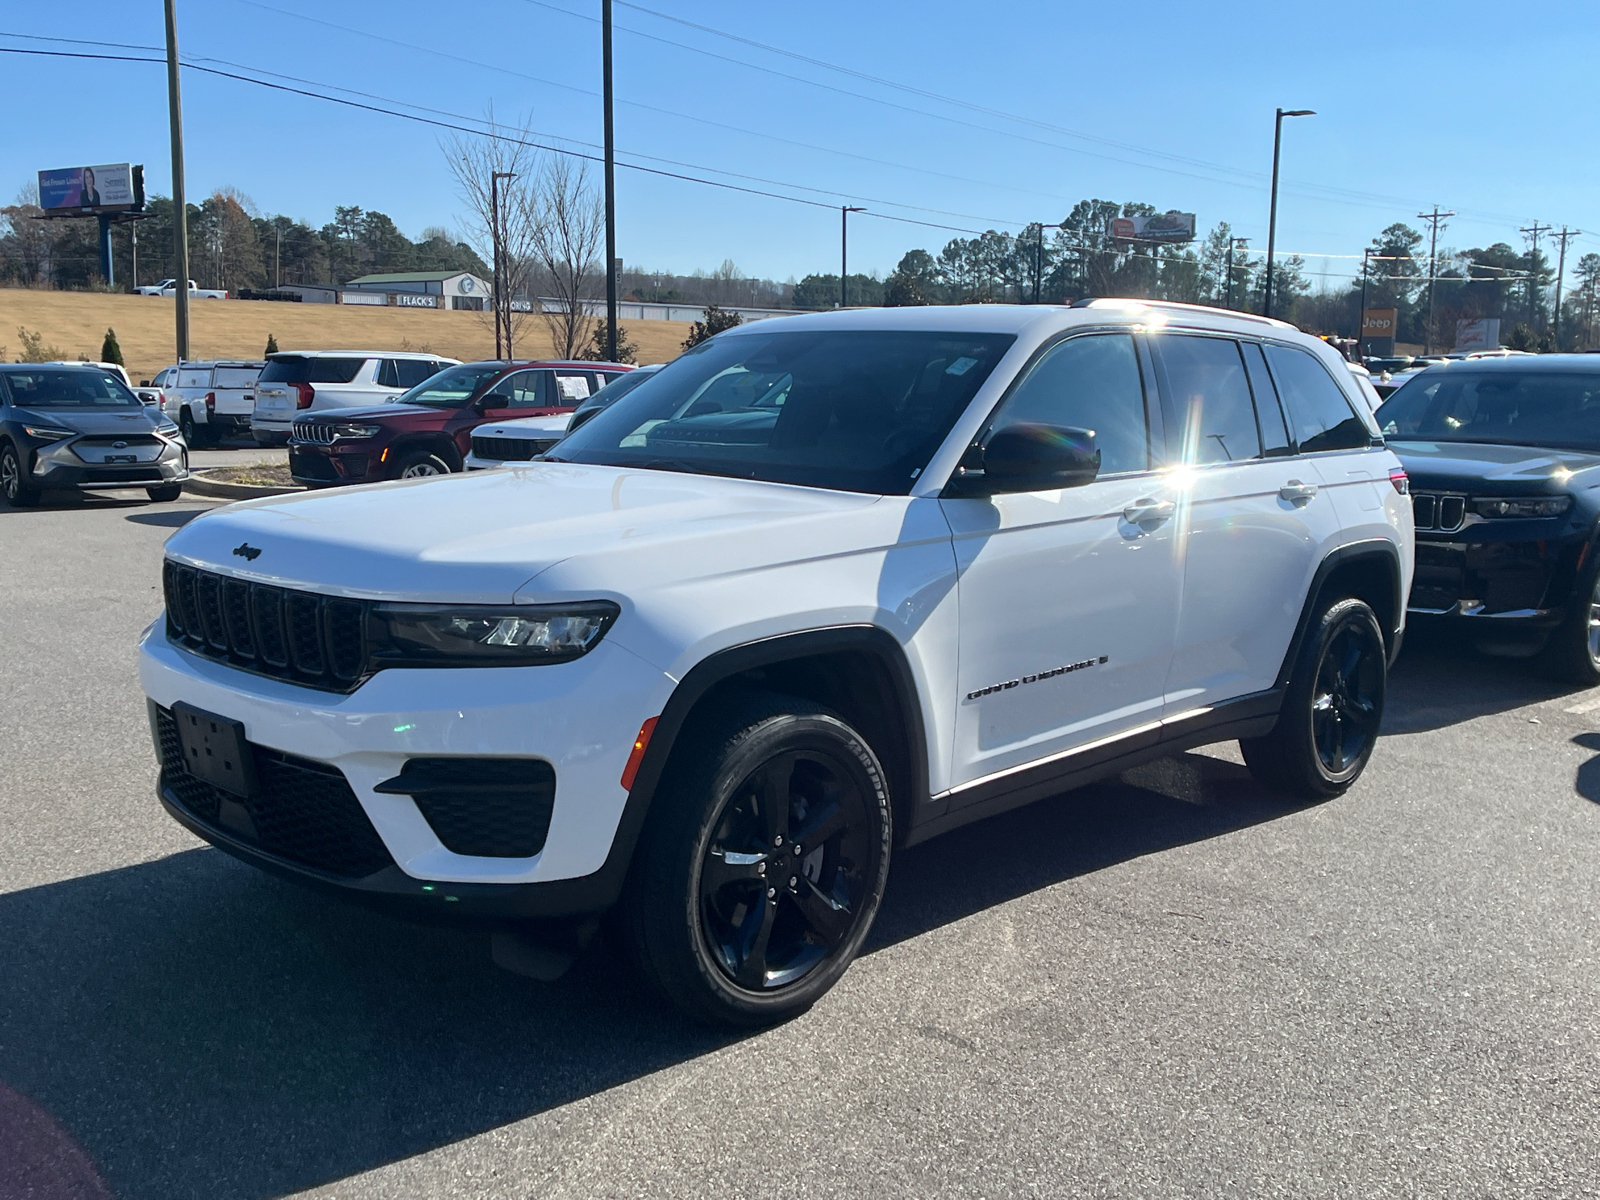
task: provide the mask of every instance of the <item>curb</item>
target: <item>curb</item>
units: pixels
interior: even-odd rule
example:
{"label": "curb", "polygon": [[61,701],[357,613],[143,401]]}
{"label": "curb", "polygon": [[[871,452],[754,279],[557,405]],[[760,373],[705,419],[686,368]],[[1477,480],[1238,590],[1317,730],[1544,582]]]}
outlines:
{"label": "curb", "polygon": [[283,487],[240,484],[206,478],[206,472],[191,472],[190,477],[182,484],[185,493],[203,497],[236,500],[259,498],[298,493],[306,489],[299,487]]}

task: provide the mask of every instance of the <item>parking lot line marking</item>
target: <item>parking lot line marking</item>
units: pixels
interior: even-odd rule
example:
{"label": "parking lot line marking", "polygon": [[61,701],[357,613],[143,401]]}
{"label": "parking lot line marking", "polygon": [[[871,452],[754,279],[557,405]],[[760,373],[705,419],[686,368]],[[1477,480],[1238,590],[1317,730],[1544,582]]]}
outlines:
{"label": "parking lot line marking", "polygon": [[1596,698],[1572,706],[1566,707],[1563,711],[1570,714],[1585,714],[1596,710],[1600,710],[1600,698]]}

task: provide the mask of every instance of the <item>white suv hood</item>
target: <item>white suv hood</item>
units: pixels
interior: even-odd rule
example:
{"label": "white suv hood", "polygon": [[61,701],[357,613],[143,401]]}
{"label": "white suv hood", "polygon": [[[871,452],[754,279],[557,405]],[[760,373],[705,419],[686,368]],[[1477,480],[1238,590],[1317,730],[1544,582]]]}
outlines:
{"label": "white suv hood", "polygon": [[[626,594],[635,583],[651,586],[865,549],[894,539],[899,522],[859,519],[879,504],[879,497],[689,474],[536,462],[507,470],[365,486],[252,501],[216,510],[185,525],[167,544],[167,555],[188,563],[287,587],[373,599],[505,603],[590,592],[598,596]],[[546,580],[535,580],[557,564],[563,565]]]}

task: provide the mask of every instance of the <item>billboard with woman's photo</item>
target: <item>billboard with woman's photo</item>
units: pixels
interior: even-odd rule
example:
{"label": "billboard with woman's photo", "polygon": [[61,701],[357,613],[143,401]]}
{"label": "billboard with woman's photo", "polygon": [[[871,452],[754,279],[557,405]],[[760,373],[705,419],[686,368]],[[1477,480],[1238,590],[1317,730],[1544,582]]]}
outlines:
{"label": "billboard with woman's photo", "polygon": [[143,199],[135,185],[134,166],[126,163],[45,170],[38,173],[39,204],[47,213],[56,210],[108,209],[125,210],[141,207]]}

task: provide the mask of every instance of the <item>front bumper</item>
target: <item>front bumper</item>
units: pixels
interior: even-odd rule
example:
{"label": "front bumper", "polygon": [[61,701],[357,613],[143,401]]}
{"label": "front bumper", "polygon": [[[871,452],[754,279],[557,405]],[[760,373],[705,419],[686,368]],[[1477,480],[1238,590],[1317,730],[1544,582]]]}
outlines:
{"label": "front bumper", "polygon": [[[53,489],[108,490],[161,486],[186,481],[189,476],[187,450],[179,437],[160,438],[160,445],[127,447],[125,451],[97,445],[81,454],[73,447],[83,439],[67,439],[37,446],[27,455],[29,480],[37,487]],[[85,462],[85,455],[94,460]]]}
{"label": "front bumper", "polygon": [[309,487],[321,487],[377,481],[387,478],[382,457],[384,447],[368,439],[351,439],[327,445],[289,441],[289,465],[292,479]]}
{"label": "front bumper", "polygon": [[1416,569],[1408,607],[1408,619],[1426,624],[1452,624],[1469,629],[1476,638],[1538,641],[1566,619],[1588,551],[1587,536],[1547,539],[1466,540],[1475,529],[1471,526],[1460,535],[1445,537],[1419,535],[1416,545]]}
{"label": "front bumper", "polygon": [[464,461],[464,467],[466,471],[492,469],[507,465],[505,461],[479,457],[475,452],[469,452]]}
{"label": "front bumper", "polygon": [[[448,907],[453,914],[504,917],[567,914],[604,909],[615,897],[589,879],[605,865],[628,797],[619,780],[641,724],[662,710],[673,686],[670,678],[620,646],[604,641],[581,660],[547,666],[461,670],[385,669],[348,695],[323,692],[235,670],[169,644],[162,617],[147,631],[140,644],[140,678],[150,702],[169,711],[177,701],[241,722],[251,745],[338,771],[393,864],[359,878],[334,876],[264,850],[223,823],[206,820],[164,790],[161,801],[182,824],[221,849],[279,874],[417,911]],[[527,858],[485,857],[451,852],[411,796],[377,791],[377,786],[398,776],[413,757],[506,757],[542,759],[554,768],[556,783],[548,834],[539,853]]]}

